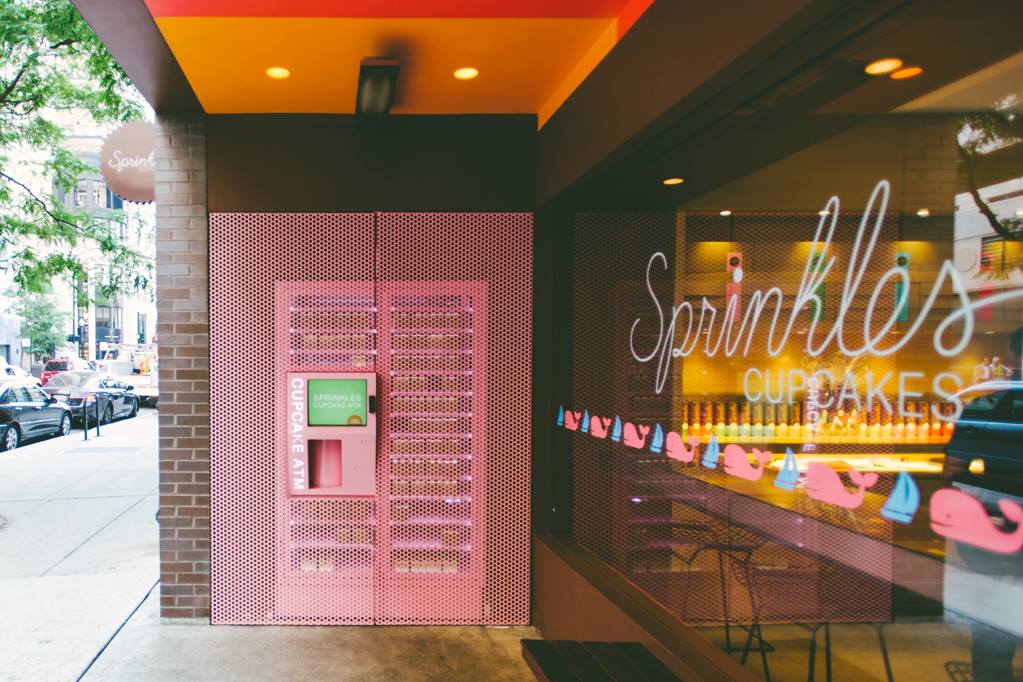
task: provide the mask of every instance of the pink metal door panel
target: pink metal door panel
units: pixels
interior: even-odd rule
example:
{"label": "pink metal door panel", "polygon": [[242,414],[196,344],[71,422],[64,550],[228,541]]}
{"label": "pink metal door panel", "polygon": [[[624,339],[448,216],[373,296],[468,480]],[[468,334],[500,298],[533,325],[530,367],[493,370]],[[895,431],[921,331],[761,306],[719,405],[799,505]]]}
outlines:
{"label": "pink metal door panel", "polygon": [[[478,619],[469,622],[501,624],[529,623],[530,511],[531,302],[533,215],[522,213],[384,213],[378,218],[378,274],[383,282],[476,282],[486,285],[486,330],[482,348],[474,348],[474,360],[486,375],[484,385],[473,390],[474,411],[485,416],[486,433],[478,442],[481,483],[486,492],[485,506],[474,509],[474,525],[484,536],[476,546],[481,554],[481,593]],[[441,611],[431,618],[428,608],[405,612],[426,616],[402,619],[400,614],[404,591],[398,590],[386,622],[459,622]],[[448,596],[440,590],[424,593],[423,601],[436,603]]]}
{"label": "pink metal door panel", "polygon": [[382,507],[382,541],[376,575],[377,623],[481,623],[486,531],[485,498],[488,483],[485,472],[486,418],[486,286],[478,282],[384,282],[381,288],[381,374],[385,377],[382,403],[386,435],[382,442],[379,488],[390,503]]}
{"label": "pink metal door panel", "polygon": [[[368,565],[365,574],[348,582],[318,574],[311,578],[315,586],[287,588],[291,594],[281,594],[282,554],[295,513],[323,517],[335,514],[373,515],[367,510],[333,506],[314,508],[288,507],[284,477],[278,467],[275,429],[269,422],[278,418],[275,385],[275,283],[299,280],[373,282],[375,216],[369,214],[224,214],[210,213],[210,370],[211,619],[213,623],[266,624],[371,622],[372,564]],[[175,358],[161,358],[162,363],[175,362]],[[184,308],[171,314],[189,315]]]}

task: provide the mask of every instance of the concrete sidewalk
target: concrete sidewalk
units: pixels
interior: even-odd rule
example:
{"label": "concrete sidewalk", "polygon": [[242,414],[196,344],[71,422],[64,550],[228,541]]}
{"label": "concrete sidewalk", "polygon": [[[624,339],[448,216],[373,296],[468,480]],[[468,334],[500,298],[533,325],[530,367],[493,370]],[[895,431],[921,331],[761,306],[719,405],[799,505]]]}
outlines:
{"label": "concrete sidewalk", "polygon": [[0,533],[0,630],[5,634],[0,653],[0,680],[75,680],[158,579],[158,528],[154,517],[157,507],[157,411],[144,409],[138,417],[103,427],[101,437],[83,441],[80,429],[69,435],[36,442],[0,456],[0,513],[9,523]]}
{"label": "concrete sidewalk", "polygon": [[155,590],[85,676],[85,682],[119,682],[141,680],[148,682],[196,682],[322,680],[373,682],[477,682],[528,682],[536,679],[521,656],[520,639],[540,637],[534,627],[418,626],[292,626],[214,626],[196,623],[177,623],[159,618],[159,597]]}

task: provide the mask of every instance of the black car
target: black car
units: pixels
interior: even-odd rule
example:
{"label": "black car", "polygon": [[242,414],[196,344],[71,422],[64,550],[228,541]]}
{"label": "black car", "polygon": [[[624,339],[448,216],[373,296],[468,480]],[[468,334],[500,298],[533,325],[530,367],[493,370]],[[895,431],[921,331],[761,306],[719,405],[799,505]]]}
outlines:
{"label": "black car", "polygon": [[70,432],[72,425],[72,414],[70,406],[59,398],[47,395],[33,380],[20,380],[0,380],[0,450],[14,450],[24,439],[47,435],[65,435]]}
{"label": "black car", "polygon": [[108,423],[119,417],[133,417],[137,414],[139,406],[139,397],[132,392],[134,387],[126,384],[107,374],[81,370],[61,372],[50,379],[44,389],[50,394],[65,399],[72,409],[76,422],[83,419],[87,405],[90,425],[95,423],[98,415],[102,415],[102,423]]}
{"label": "black car", "polygon": [[950,481],[960,481],[1013,494],[1023,494],[1023,382],[999,381],[973,387],[983,394],[967,403],[956,423],[954,432],[945,449],[944,477]]}

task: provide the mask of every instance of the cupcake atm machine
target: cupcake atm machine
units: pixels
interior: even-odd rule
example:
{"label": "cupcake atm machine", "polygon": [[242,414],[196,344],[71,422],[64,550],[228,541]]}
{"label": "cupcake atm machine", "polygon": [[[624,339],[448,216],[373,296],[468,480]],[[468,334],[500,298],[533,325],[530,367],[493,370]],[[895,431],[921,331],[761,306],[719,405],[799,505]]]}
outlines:
{"label": "cupcake atm machine", "polygon": [[287,373],[288,401],[287,448],[288,454],[290,491],[292,496],[373,496],[376,491],[376,375],[372,373],[325,373]]}
{"label": "cupcake atm machine", "polygon": [[484,284],[468,282],[376,282],[279,282],[276,288],[276,389],[285,419],[276,433],[278,478],[284,490],[278,509],[274,621],[290,623],[382,624],[486,622],[488,615],[483,596],[486,567],[485,372],[486,297]]}

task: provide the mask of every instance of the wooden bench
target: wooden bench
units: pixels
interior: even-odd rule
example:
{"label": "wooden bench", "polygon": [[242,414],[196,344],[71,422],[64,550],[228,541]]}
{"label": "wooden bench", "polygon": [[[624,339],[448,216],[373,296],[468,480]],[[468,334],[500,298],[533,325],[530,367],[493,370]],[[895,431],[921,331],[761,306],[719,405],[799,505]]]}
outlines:
{"label": "wooden bench", "polygon": [[587,682],[609,682],[618,680],[632,682],[665,682],[680,680],[640,643],[529,640],[523,639],[522,644],[522,653],[525,660],[538,679],[544,682],[580,681]]}

